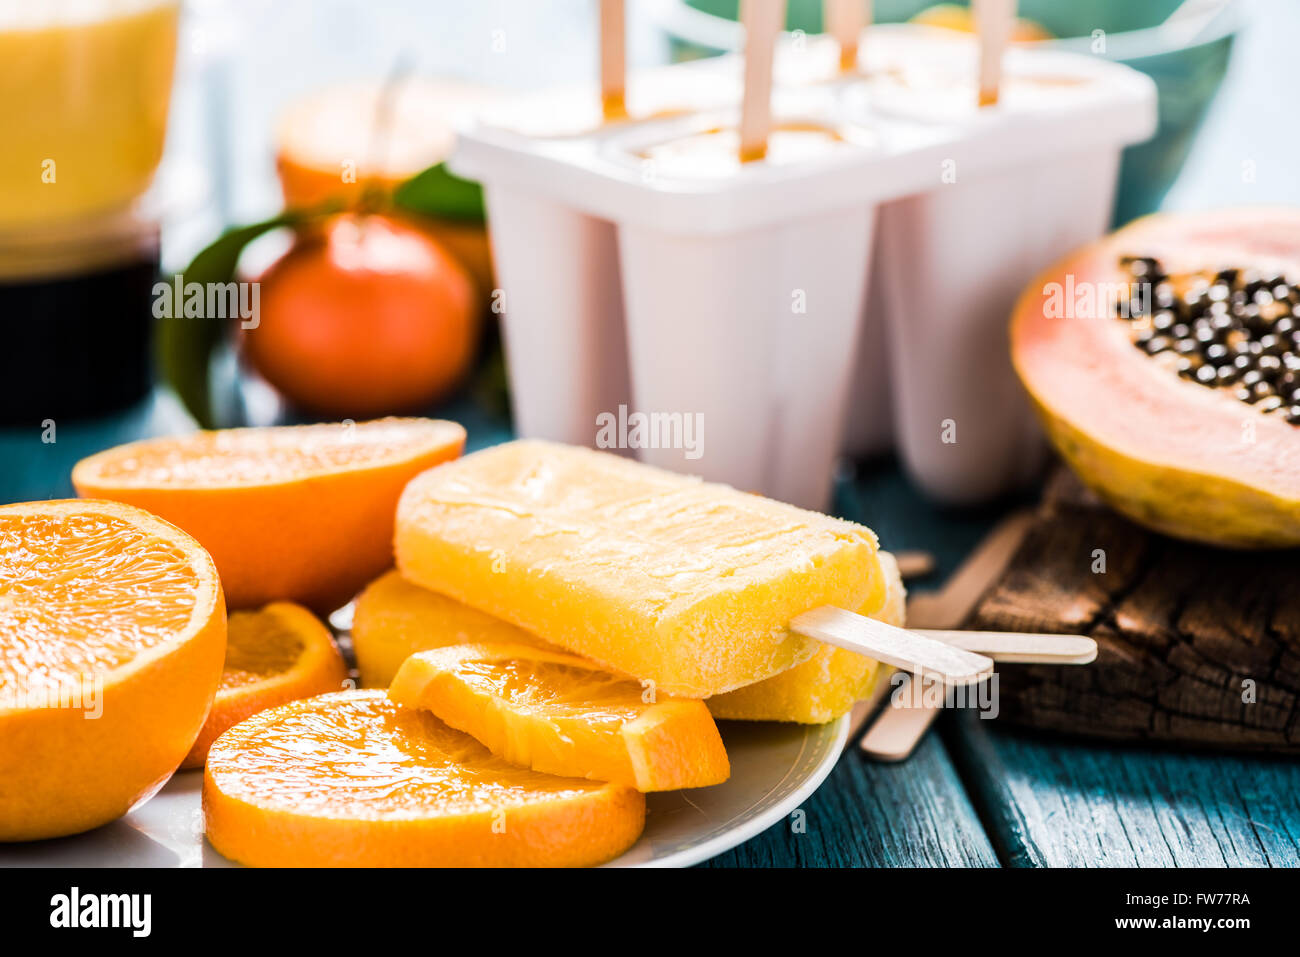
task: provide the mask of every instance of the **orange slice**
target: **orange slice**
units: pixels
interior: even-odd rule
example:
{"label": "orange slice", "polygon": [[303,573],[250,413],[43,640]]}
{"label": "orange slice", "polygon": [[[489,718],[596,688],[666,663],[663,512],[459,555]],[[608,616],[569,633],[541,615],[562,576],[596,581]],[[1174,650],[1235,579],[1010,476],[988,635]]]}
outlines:
{"label": "orange slice", "polygon": [[592,778],[630,786],[644,792],[708,786],[726,781],[730,771],[727,755],[712,717],[702,701],[653,696],[639,681],[609,672],[580,656],[522,645],[469,644],[420,652],[404,662],[389,690],[390,699],[408,707],[428,709],[453,728],[467,732],[495,753],[516,765],[563,776]]}
{"label": "orange slice", "polygon": [[504,621],[437,593],[408,582],[394,569],[371,583],[357,598],[351,632],[353,648],[363,687],[387,688],[404,661],[414,653],[444,646],[471,643],[525,644],[559,651],[537,637]]}
{"label": "orange slice", "polygon": [[204,777],[203,798],[208,840],[225,856],[246,864],[264,866],[570,866],[596,864],[616,856],[636,841],[644,825],[644,796],[629,788],[551,776],[515,767],[493,756],[474,739],[448,727],[427,711],[397,707],[377,691],[349,691],[293,702],[258,714],[224,733],[210,749]]}
{"label": "orange slice", "polygon": [[180,764],[202,726],[221,674],[226,622],[219,580],[212,560],[193,538],[175,527],[136,508],[110,502],[71,500],[0,506],[0,842],[68,835],[104,824],[153,794]]}
{"label": "orange slice", "polygon": [[347,668],[330,632],[309,610],[289,602],[276,602],[258,611],[232,612],[228,617],[225,661],[214,703],[202,730],[182,765],[183,769],[202,767],[212,741],[226,730],[255,713],[294,700],[339,690],[347,677]]}
{"label": "orange slice", "polygon": [[80,495],[121,501],[147,509],[188,531],[213,555],[231,608],[258,607],[274,600],[294,600],[324,614],[351,599],[362,586],[393,564],[392,542],[397,499],[408,480],[425,469],[458,456],[465,440],[465,430],[456,423],[421,419],[384,419],[371,422],[225,430],[143,441],[113,448],[78,462],[71,478]]}

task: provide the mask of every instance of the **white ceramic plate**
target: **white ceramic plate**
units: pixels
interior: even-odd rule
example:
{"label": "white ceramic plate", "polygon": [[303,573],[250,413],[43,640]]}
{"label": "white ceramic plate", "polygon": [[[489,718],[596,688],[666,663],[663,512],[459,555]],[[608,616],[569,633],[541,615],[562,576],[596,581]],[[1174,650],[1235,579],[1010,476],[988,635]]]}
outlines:
{"label": "white ceramic plate", "polygon": [[707,788],[647,795],[647,823],[643,835],[630,850],[605,866],[685,867],[704,861],[754,837],[794,811],[825,779],[843,750],[850,720],[847,715],[832,724],[816,726],[771,723],[719,722],[731,765],[731,776],[725,784]]}
{"label": "white ceramic plate", "polygon": [[[790,814],[821,784],[842,752],[850,723],[847,716],[834,723],[822,726],[735,722],[719,723],[731,763],[732,777],[724,784],[710,788],[648,795],[647,825],[641,838],[630,850],[606,866],[686,866],[701,862],[750,839]],[[153,799],[118,821],[83,835],[29,844],[0,845],[0,866],[97,867],[101,866],[210,867],[234,866],[204,840],[200,805],[201,771],[179,772]]]}

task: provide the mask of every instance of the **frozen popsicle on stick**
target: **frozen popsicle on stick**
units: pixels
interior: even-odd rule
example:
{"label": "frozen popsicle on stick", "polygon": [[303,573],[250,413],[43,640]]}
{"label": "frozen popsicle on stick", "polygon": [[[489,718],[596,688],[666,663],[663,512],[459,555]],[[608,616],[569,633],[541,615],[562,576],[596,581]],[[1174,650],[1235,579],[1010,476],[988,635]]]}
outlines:
{"label": "frozen popsicle on stick", "polygon": [[855,70],[857,63],[859,41],[864,28],[871,18],[871,0],[824,0],[823,14],[826,30],[838,43],[840,52],[840,69],[845,72]]}
{"label": "frozen popsicle on stick", "polygon": [[1009,42],[1016,15],[1017,0],[972,0],[973,10],[978,38],[979,52],[978,102],[980,106],[992,105],[998,102],[1002,76],[1003,55]]}
{"label": "frozen popsicle on stick", "polygon": [[600,32],[600,75],[602,112],[606,121],[622,119],[627,116],[625,92],[626,78],[626,55],[625,0],[599,0]]}
{"label": "frozen popsicle on stick", "polygon": [[742,161],[761,159],[766,154],[768,138],[772,124],[771,101],[774,51],[776,42],[785,22],[786,0],[742,0],[740,13],[745,32],[743,92],[740,127],[740,156]]}
{"label": "frozen popsicle on stick", "polygon": [[947,683],[976,683],[991,674],[991,660],[846,611],[879,609],[887,594],[874,534],[862,526],[600,452],[536,441],[519,441],[487,449],[415,478],[399,502],[395,548],[399,570],[409,581],[451,597],[609,667],[651,683],[665,694],[702,699],[769,678],[810,658],[824,641]]}

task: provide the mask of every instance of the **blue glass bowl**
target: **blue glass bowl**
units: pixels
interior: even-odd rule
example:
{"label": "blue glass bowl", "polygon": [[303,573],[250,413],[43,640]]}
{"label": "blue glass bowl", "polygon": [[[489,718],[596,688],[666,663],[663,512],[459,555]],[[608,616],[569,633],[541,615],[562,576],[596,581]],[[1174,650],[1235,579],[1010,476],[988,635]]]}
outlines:
{"label": "blue glass bowl", "polygon": [[[1240,0],[1225,3],[1221,12],[1194,32],[1160,26],[1181,0],[1072,0],[1019,0],[1020,16],[1035,20],[1060,39],[1048,41],[1054,47],[1105,56],[1146,73],[1154,79],[1159,93],[1159,127],[1154,139],[1125,150],[1113,221],[1119,225],[1158,208],[1190,152],[1196,133],[1225,74],[1232,44],[1240,23]],[[685,59],[737,49],[741,39],[736,20],[739,0],[656,0],[652,7],[654,17],[671,38],[675,58]],[[821,33],[822,0],[788,0],[787,28]],[[876,0],[873,11],[878,22],[903,22],[933,3],[928,0]]]}

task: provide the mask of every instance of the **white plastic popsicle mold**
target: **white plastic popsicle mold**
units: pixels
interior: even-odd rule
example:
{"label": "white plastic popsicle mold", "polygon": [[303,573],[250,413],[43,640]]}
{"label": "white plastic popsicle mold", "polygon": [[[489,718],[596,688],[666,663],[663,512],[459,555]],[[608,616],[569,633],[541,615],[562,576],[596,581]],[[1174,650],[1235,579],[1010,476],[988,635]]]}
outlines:
{"label": "white plastic popsicle mold", "polygon": [[[861,340],[880,340],[888,349],[860,349],[855,382],[885,379],[893,384],[888,402],[876,393],[850,411],[849,452],[867,454],[881,450],[880,436],[891,436],[910,477],[932,497],[951,504],[979,503],[1018,487],[1039,473],[1047,445],[1010,365],[1007,320],[1024,283],[1070,251],[1104,233],[1110,219],[1121,145],[1113,133],[1078,127],[1051,160],[1008,161],[1003,169],[968,175],[956,156],[946,165],[936,188],[881,206],[872,301]],[[880,112],[943,125],[982,123],[988,114],[975,107],[974,50],[970,45],[927,30],[879,31],[868,53],[876,61],[876,78],[847,92],[850,114]],[[1068,61],[1014,50],[1007,55],[1002,110],[1027,117],[1068,108],[1070,98],[1089,95]],[[922,75],[930,86],[908,87],[903,70]]]}
{"label": "white plastic popsicle mold", "polygon": [[504,349],[510,373],[512,408],[516,430],[523,436],[583,445],[592,443],[594,410],[615,409],[630,402],[622,291],[614,225],[527,190],[502,183],[485,184],[485,202],[493,230],[493,249],[497,273],[505,297],[501,325]]}
{"label": "white plastic popsicle mold", "polygon": [[1103,233],[1109,220],[1119,155],[1114,149],[980,177],[977,181],[891,203],[881,211],[879,284],[883,311],[868,321],[885,328],[893,383],[892,410],[897,449],[910,477],[932,497],[952,505],[986,501],[1025,483],[1039,473],[1047,451],[1037,421],[1012,369],[1009,355],[1008,318],[1025,281],[1068,252]]}
{"label": "white plastic popsicle mold", "polygon": [[696,446],[688,448],[661,447],[641,449],[640,458],[651,464],[695,474],[806,507],[825,508],[830,489],[829,479],[841,444],[842,419],[854,365],[854,344],[863,306],[862,264],[870,255],[874,207],[865,203],[733,233],[689,235],[628,223],[618,226],[626,303],[630,362],[635,408],[697,416]]}
{"label": "white plastic popsicle mold", "polygon": [[[615,223],[534,188],[530,179],[506,175],[484,179],[485,204],[492,231],[494,265],[505,297],[501,331],[509,371],[514,425],[520,436],[591,446],[597,415],[632,403]],[[570,88],[528,97],[509,113],[495,119],[521,143],[531,139],[560,146],[620,128],[620,124],[603,125],[598,98],[587,88]],[[682,103],[725,105],[740,96],[740,77],[734,57],[729,69],[682,67],[646,71],[633,78],[628,88],[628,107],[641,115],[679,116]]]}
{"label": "white plastic popsicle mold", "polygon": [[[882,244],[877,239],[866,277],[865,308],[858,334],[858,344],[849,386],[848,406],[845,414],[842,446],[847,455],[858,457],[878,456],[889,451],[895,447],[893,415],[893,381],[886,324],[883,320],[887,308],[884,298],[887,285],[880,281]],[[890,208],[890,204],[883,204],[877,214],[876,234],[888,226],[881,214]]]}
{"label": "white plastic popsicle mold", "polygon": [[[452,169],[484,183],[496,262],[505,297],[505,338],[519,434],[597,446],[602,418],[626,411],[698,421],[697,443],[663,442],[669,431],[643,433],[639,458],[816,509],[828,504],[835,457],[848,444],[857,453],[896,444],[909,471],[930,494],[951,501],[974,501],[1002,493],[1033,472],[1042,449],[1007,358],[1006,325],[1016,292],[1038,269],[1106,229],[1120,149],[1155,132],[1155,86],[1142,74],[1104,60],[1052,51],[1010,50],[1004,103],[976,111],[940,84],[934,92],[910,83],[901,62],[960,76],[961,56],[949,40],[928,55],[918,31],[872,27],[861,49],[862,74],[818,73],[824,45],[780,52],[773,106],[775,125],[821,126],[842,135],[836,146],[794,164],[761,159],[722,173],[646,159],[650,146],[736,126],[738,60],[727,56],[655,71],[663,90],[692,90],[697,110],[674,111],[668,94],[654,99],[649,118],[581,128],[569,121],[554,124],[560,135],[540,135],[548,110],[571,119],[577,92],[532,94],[503,113],[482,115],[461,134]],[[635,76],[629,83],[629,107],[637,116]]]}

